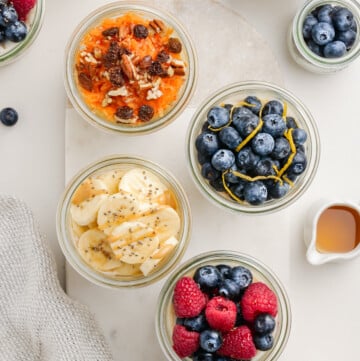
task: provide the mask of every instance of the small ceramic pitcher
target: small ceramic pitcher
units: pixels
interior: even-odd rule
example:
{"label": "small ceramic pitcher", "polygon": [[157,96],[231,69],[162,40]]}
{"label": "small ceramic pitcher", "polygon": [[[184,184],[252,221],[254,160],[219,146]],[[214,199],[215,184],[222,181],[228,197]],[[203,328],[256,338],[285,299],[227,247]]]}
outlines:
{"label": "small ceramic pitcher", "polygon": [[[313,265],[318,265],[330,262],[334,262],[352,259],[360,254],[360,243],[350,250],[346,252],[322,252],[317,249],[317,233],[320,216],[328,209],[331,207],[342,207],[349,211],[353,212],[360,220],[360,206],[352,201],[345,201],[337,200],[321,199],[312,206],[308,212],[304,227],[304,240],[307,247],[306,257],[308,262]],[[356,221],[356,228],[358,225]]]}

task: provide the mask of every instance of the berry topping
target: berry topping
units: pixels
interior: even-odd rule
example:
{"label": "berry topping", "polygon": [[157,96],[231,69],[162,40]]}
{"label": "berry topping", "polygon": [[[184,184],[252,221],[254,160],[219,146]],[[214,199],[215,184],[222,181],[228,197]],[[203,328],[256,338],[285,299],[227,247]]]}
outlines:
{"label": "berry topping", "polygon": [[35,5],[36,4],[36,0],[11,0],[12,3],[17,12],[18,16],[20,20],[25,21],[27,17],[28,14]]}
{"label": "berry topping", "polygon": [[191,355],[198,349],[199,345],[199,338],[200,336],[198,332],[188,331],[184,326],[180,325],[175,325],[172,336],[173,346],[174,351],[176,352],[179,357],[183,358]]}
{"label": "berry topping", "polygon": [[266,351],[272,348],[274,340],[273,335],[271,334],[266,334],[264,335],[254,335],[254,337],[253,338],[256,349],[263,351]]}
{"label": "berry topping", "polygon": [[236,321],[237,309],[235,303],[232,301],[220,296],[218,296],[211,299],[206,305],[205,314],[207,321],[212,328],[221,331],[227,331],[231,330],[234,326]]}
{"label": "berry topping", "polygon": [[203,291],[208,291],[218,287],[220,284],[222,280],[222,276],[218,269],[216,267],[209,265],[208,265],[197,269],[194,275],[194,280],[200,287]]}
{"label": "berry topping", "polygon": [[0,122],[6,126],[12,126],[16,124],[18,120],[18,113],[12,108],[9,107],[2,109],[0,113]]}
{"label": "berry topping", "polygon": [[221,347],[222,343],[222,337],[220,332],[213,330],[204,330],[200,335],[200,344],[201,348],[207,352],[211,353],[215,352]]}
{"label": "berry topping", "polygon": [[230,114],[228,110],[224,107],[218,106],[211,108],[207,115],[207,120],[210,126],[215,129],[218,129],[224,126],[228,123],[230,118]]}
{"label": "berry topping", "polygon": [[232,268],[230,273],[229,278],[236,282],[239,286],[241,290],[243,290],[249,286],[252,282],[253,281],[253,277],[251,272],[248,268],[241,266],[237,266]]}
{"label": "berry topping", "polygon": [[249,360],[256,355],[256,350],[250,329],[246,326],[241,326],[234,329],[225,334],[223,338],[223,343],[221,347],[218,351],[219,354],[225,356],[236,359],[243,360]]}
{"label": "berry topping", "polygon": [[244,319],[251,322],[261,313],[268,313],[274,317],[277,315],[277,300],[276,296],[272,290],[265,284],[261,282],[255,282],[250,285],[246,290],[241,300],[241,304],[242,312]]}
{"label": "berry topping", "polygon": [[260,314],[255,318],[253,327],[255,332],[259,334],[266,334],[270,333],[274,330],[275,326],[275,319],[270,315],[266,313],[262,313],[264,314]]}
{"label": "berry topping", "polygon": [[197,316],[192,318],[188,318],[182,319],[183,325],[189,330],[199,332],[203,331],[208,328],[208,324],[204,313],[201,313],[201,314]]}
{"label": "berry topping", "polygon": [[198,316],[204,308],[206,304],[206,299],[204,295],[199,288],[196,282],[192,278],[188,277],[182,277],[176,284],[174,290],[173,300],[174,308],[175,312],[178,317],[182,317],[189,318]]}

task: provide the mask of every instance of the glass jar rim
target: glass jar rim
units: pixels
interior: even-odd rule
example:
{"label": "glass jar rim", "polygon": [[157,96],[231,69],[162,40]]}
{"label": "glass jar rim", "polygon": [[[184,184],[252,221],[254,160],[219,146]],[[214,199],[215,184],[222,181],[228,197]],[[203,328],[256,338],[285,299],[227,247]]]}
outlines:
{"label": "glass jar rim", "polygon": [[[74,30],[69,40],[65,50],[65,75],[64,79],[66,91],[71,103],[77,111],[84,119],[97,128],[107,132],[131,135],[143,135],[158,130],[174,121],[180,114],[190,100],[195,90],[197,79],[197,67],[198,61],[197,56],[193,42],[188,32],[182,24],[172,15],[168,11],[158,7],[154,7],[147,3],[142,1],[126,1],[122,0],[113,2],[102,6],[94,10],[87,15]],[[110,14],[114,11],[119,11],[119,16],[128,11],[138,11],[160,17],[175,30],[176,34],[181,38],[185,49],[188,63],[188,70],[185,83],[183,87],[182,93],[168,112],[160,119],[134,127],[128,126],[124,126],[104,120],[91,111],[82,99],[76,87],[73,77],[73,55],[76,50],[81,39],[86,32],[89,26],[96,25],[106,14]]]}
{"label": "glass jar rim", "polygon": [[289,338],[291,327],[291,308],[289,298],[282,283],[276,274],[266,265],[257,259],[245,253],[227,250],[217,250],[201,253],[189,259],[177,267],[175,271],[168,277],[161,290],[158,299],[155,320],[156,333],[162,350],[168,359],[174,361],[179,359],[168,342],[168,338],[164,328],[166,324],[166,308],[171,301],[173,290],[178,279],[186,274],[196,267],[204,264],[204,263],[217,261],[222,263],[231,262],[239,262],[244,265],[256,270],[262,277],[266,279],[271,288],[275,291],[281,311],[282,321],[279,337],[280,341],[270,352],[268,361],[276,361],[283,351]]}
{"label": "glass jar rim", "polygon": [[[303,194],[310,185],[315,175],[320,159],[320,139],[316,123],[307,107],[294,95],[288,91],[274,84],[262,81],[243,81],[224,86],[212,94],[202,102],[195,112],[189,124],[186,139],[186,152],[188,159],[188,165],[193,179],[201,192],[215,204],[229,210],[237,213],[241,212],[256,215],[260,215],[277,211],[282,209],[291,204]],[[244,90],[252,91],[257,90],[271,91],[280,95],[299,112],[309,131],[308,138],[311,143],[312,151],[308,160],[308,165],[304,175],[309,176],[306,180],[291,197],[287,195],[280,199],[257,206],[243,205],[225,197],[220,194],[207,184],[197,166],[197,159],[195,155],[195,140],[197,135],[195,131],[198,123],[205,118],[207,109],[212,106],[219,104],[222,100],[232,96],[237,93]]]}
{"label": "glass jar rim", "polygon": [[[191,234],[191,212],[190,205],[185,192],[183,188],[174,176],[167,170],[155,162],[136,156],[124,154],[117,154],[105,157],[89,164],[76,173],[68,183],[58,203],[56,218],[56,228],[58,241],[61,249],[68,263],[80,274],[88,280],[98,285],[112,288],[135,287],[140,287],[148,285],[157,281],[171,271],[181,259],[187,248]],[[181,236],[178,244],[174,252],[162,267],[146,276],[137,277],[136,279],[123,280],[107,277],[94,270],[82,260],[79,254],[74,250],[73,241],[68,234],[68,228],[67,221],[68,211],[72,197],[78,186],[87,178],[95,173],[117,165],[132,165],[141,167],[147,169],[166,181],[171,187],[179,204],[179,208],[181,212],[182,223]]]}
{"label": "glass jar rim", "polygon": [[317,67],[325,69],[333,68],[335,71],[340,64],[343,68],[349,64],[360,55],[360,36],[358,31],[354,46],[343,56],[338,58],[327,58],[319,56],[310,50],[305,41],[302,34],[302,29],[305,18],[310,14],[312,10],[318,6],[328,4],[333,4],[337,5],[348,6],[352,12],[358,28],[360,28],[360,4],[355,0],[308,0],[300,10],[296,14],[292,26],[292,34],[293,40],[297,49],[304,58],[311,64]]}

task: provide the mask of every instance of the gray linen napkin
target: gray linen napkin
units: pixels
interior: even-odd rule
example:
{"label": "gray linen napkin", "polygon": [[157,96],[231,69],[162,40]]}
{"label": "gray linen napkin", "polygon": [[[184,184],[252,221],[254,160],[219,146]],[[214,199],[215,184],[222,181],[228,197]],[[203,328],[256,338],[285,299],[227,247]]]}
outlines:
{"label": "gray linen napkin", "polygon": [[30,361],[34,360],[59,361],[67,360],[76,361],[108,361],[113,360],[107,345],[93,317],[85,306],[73,301],[63,292],[58,281],[54,261],[44,241],[40,235],[31,212],[24,203],[12,197],[0,196],[0,360],[13,361]]}

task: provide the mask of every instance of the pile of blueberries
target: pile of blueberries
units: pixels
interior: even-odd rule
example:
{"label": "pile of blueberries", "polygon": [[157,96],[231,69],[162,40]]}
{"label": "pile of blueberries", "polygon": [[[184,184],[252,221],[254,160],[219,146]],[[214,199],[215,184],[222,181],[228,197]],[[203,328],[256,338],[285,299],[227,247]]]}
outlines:
{"label": "pile of blueberries", "polygon": [[18,20],[18,15],[15,9],[12,4],[4,0],[0,0],[0,44],[7,40],[17,43],[23,41],[27,35],[28,31],[25,22]]}
{"label": "pile of blueberries", "polygon": [[[284,106],[279,100],[270,100],[263,106],[259,98],[255,96],[249,96],[244,99],[243,106],[235,107],[230,104],[212,107],[209,111],[201,132],[196,139],[195,144],[202,175],[216,191],[222,192],[227,191],[234,199],[244,201],[252,205],[259,205],[269,200],[281,198],[286,195],[292,183],[304,172],[307,166],[307,160],[304,144],[307,138],[306,130],[299,128],[294,118],[289,116],[284,116]],[[258,126],[261,118],[263,124],[252,139],[237,152],[238,147]],[[284,135],[288,129],[292,129],[292,138],[297,152],[292,155],[290,142]],[[280,170],[287,164],[290,156],[294,158],[281,176],[280,180],[275,178]],[[238,172],[247,177],[240,177],[235,173]],[[260,175],[261,179],[252,179]],[[226,186],[224,186],[223,173]]]}
{"label": "pile of blueberries", "polygon": [[339,58],[352,48],[357,36],[357,23],[351,11],[345,7],[337,6],[333,6],[330,4],[326,4],[315,9],[305,18],[302,31],[304,39],[310,50],[321,57],[330,58]]}

